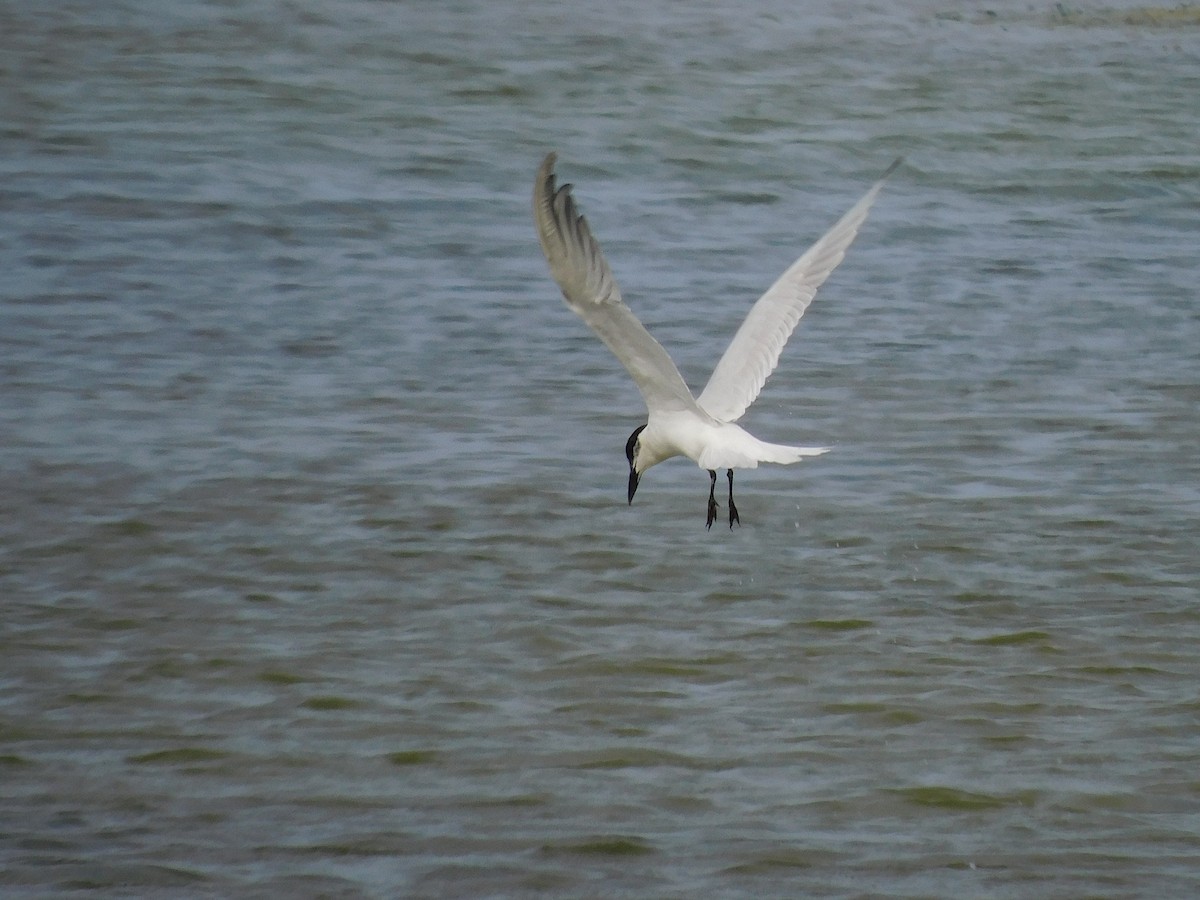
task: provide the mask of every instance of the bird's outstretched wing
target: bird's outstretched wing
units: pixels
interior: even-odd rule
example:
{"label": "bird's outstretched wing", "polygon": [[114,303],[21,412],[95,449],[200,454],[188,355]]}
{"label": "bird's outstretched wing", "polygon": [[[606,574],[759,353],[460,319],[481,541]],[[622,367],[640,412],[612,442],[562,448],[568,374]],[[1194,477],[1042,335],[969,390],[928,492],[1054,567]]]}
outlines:
{"label": "bird's outstretched wing", "polygon": [[567,305],[597,334],[629,372],[651,411],[699,410],[678,369],[665,350],[649,333],[623,301],[610,268],[585,219],[578,211],[567,184],[557,188],[553,168],[557,154],[551,153],[546,156],[537,173],[533,194],[533,211],[540,242],[554,278],[561,290]]}
{"label": "bird's outstretched wing", "polygon": [[883,184],[903,160],[898,158],[865,195],[823,236],[779,277],[754,305],[720,360],[697,402],[704,411],[719,421],[735,422],[755,400],[767,378],[776,367],[781,351],[818,289],[843,258]]}

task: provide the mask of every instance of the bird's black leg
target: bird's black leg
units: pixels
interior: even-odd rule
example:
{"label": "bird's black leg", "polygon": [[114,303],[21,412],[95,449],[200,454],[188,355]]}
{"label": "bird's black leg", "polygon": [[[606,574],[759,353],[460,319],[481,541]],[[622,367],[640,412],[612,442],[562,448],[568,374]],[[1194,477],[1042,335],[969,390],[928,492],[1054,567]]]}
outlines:
{"label": "bird's black leg", "polygon": [[708,501],[706,528],[710,530],[715,518],[717,508],[714,493],[717,475],[715,470],[708,470],[710,477],[710,493]]}
{"label": "bird's black leg", "polygon": [[733,470],[728,468],[727,473],[729,488],[729,526],[731,531],[735,522],[740,525],[740,521],[733,497]]}

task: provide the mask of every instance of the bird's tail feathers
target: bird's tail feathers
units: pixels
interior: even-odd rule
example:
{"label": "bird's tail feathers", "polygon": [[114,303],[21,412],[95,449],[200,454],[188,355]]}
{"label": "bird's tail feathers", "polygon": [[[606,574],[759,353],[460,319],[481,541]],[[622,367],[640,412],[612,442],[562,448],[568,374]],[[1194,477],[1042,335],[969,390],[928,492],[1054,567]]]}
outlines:
{"label": "bird's tail feathers", "polygon": [[761,446],[761,461],[779,464],[793,464],[806,457],[818,456],[828,452],[832,448],[826,447],[798,447],[765,443]]}
{"label": "bird's tail feathers", "polygon": [[712,470],[724,468],[755,469],[760,463],[793,464],[806,457],[819,455],[827,452],[831,448],[821,447],[798,447],[767,443],[743,432],[743,439],[736,443],[712,446],[705,448],[696,459],[701,468]]}

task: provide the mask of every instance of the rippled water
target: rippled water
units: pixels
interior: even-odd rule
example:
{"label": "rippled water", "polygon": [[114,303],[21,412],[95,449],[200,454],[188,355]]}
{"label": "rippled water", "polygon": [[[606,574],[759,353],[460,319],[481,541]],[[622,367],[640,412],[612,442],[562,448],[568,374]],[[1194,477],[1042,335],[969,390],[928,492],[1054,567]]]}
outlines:
{"label": "rippled water", "polygon": [[[0,265],[0,581],[6,608],[0,632],[0,887],[5,895],[304,896],[931,896],[964,897],[1191,896],[1200,891],[1200,699],[1197,221],[1200,210],[1200,14],[1184,9],[1021,4],[849,3],[823,14],[784,3],[231,3],[60,3],[0,6]],[[707,475],[680,459],[652,469],[627,507],[623,441],[645,413],[626,374],[558,299],[527,213],[533,169],[552,147],[612,261],[627,298],[698,389],[752,300],[900,154],[906,156],[843,265],[817,297],[746,425],[766,440],[835,446],[802,466],[745,472],[738,481],[742,528],[703,530]]]}

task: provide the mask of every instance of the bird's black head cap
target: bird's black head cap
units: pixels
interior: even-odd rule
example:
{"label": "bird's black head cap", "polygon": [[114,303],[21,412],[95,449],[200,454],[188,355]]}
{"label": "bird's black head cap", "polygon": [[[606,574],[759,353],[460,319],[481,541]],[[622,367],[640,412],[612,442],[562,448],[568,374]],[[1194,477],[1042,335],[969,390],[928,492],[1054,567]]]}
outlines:
{"label": "bird's black head cap", "polygon": [[640,434],[648,425],[644,424],[637,427],[630,436],[626,444],[625,453],[631,467],[633,466],[634,458],[634,449]]}
{"label": "bird's black head cap", "polygon": [[628,502],[631,504],[639,483],[640,477],[635,467],[634,458],[635,449],[640,433],[648,426],[642,425],[633,431],[628,440],[626,446],[626,454],[630,469],[628,483]]}

